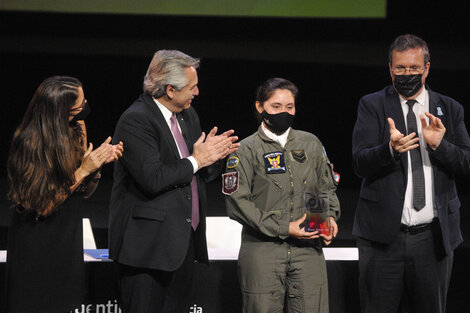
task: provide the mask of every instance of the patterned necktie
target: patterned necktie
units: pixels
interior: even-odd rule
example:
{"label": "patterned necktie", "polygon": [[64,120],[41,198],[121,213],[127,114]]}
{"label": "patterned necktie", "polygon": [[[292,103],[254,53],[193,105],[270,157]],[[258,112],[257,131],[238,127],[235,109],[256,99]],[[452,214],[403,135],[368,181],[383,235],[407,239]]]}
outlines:
{"label": "patterned necktie", "polygon": [[[418,211],[424,207],[426,202],[425,197],[425,183],[424,176],[423,165],[420,147],[418,147],[409,151],[410,152],[412,172],[413,190],[413,207]],[[409,106],[409,110],[407,116],[407,122],[408,134],[415,132],[418,137],[417,122],[416,117],[413,111],[413,105],[418,101],[414,100],[409,100],[405,103]]]}
{"label": "patterned necktie", "polygon": [[[194,174],[191,182],[192,200],[192,216],[191,220],[192,227],[195,231],[199,223],[199,205],[198,190],[196,178]],[[173,134],[175,140],[179,148],[182,158],[186,158],[189,157],[189,152],[185,141],[178,127],[178,124],[176,120],[175,114],[173,114],[170,119],[171,123],[171,130]]]}

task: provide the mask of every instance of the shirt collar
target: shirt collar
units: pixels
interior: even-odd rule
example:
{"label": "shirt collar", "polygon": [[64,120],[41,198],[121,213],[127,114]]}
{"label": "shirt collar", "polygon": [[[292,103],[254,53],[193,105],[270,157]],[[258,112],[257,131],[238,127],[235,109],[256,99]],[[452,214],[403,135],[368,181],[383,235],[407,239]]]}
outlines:
{"label": "shirt collar", "polygon": [[288,128],[283,134],[279,135],[276,134],[272,132],[265,126],[263,122],[262,121],[261,125],[263,132],[271,139],[278,142],[286,142],[291,129],[291,127]]}
{"label": "shirt collar", "polygon": [[[426,101],[428,98],[428,92],[426,88],[425,86],[423,90],[415,99],[416,100],[418,105],[423,106],[424,106]],[[402,105],[406,105],[406,101],[408,100],[404,99],[401,95],[399,95],[400,101]]]}
{"label": "shirt collar", "polygon": [[152,98],[162,113],[162,114],[167,122],[169,122],[173,114],[172,112],[157,100],[154,98]]}

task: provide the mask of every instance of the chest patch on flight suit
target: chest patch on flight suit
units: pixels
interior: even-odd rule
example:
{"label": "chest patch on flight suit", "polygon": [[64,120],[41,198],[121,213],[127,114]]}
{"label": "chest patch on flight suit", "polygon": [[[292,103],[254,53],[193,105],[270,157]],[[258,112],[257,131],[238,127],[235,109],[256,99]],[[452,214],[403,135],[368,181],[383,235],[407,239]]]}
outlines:
{"label": "chest patch on flight suit", "polygon": [[226,195],[230,195],[237,191],[239,186],[239,175],[238,171],[233,171],[235,172],[229,172],[222,175],[222,193]]}
{"label": "chest patch on flight suit", "polygon": [[285,173],[286,171],[284,156],[283,152],[271,152],[263,155],[265,164],[266,173],[269,174]]}
{"label": "chest patch on flight suit", "polygon": [[301,163],[305,162],[305,161],[307,158],[306,154],[304,150],[292,150],[291,153],[292,158],[296,161]]}

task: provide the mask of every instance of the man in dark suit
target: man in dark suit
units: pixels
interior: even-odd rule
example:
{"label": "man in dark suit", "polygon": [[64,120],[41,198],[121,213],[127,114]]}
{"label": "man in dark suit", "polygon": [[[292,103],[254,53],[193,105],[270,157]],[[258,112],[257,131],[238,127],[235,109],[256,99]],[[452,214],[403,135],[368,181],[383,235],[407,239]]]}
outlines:
{"label": "man in dark suit", "polygon": [[110,216],[109,239],[110,256],[118,265],[121,293],[121,306],[124,312],[140,313],[175,312],[179,299],[190,290],[193,261],[208,262],[205,232],[206,201],[205,183],[217,176],[221,168],[217,162],[236,150],[239,144],[234,143],[237,139],[231,130],[216,136],[217,128],[213,128],[206,137],[201,131],[198,116],[191,104],[193,98],[199,94],[197,71],[199,61],[177,50],[160,50],[155,53],[144,79],[144,93],[122,114],[115,131],[114,140],[125,142],[126,153],[115,166],[114,181],[110,204]]}
{"label": "man in dark suit", "polygon": [[426,313],[445,312],[446,298],[453,260],[453,251],[462,241],[459,212],[460,203],[455,186],[454,175],[470,173],[470,141],[464,122],[463,107],[453,99],[431,91],[425,83],[430,67],[430,57],[427,45],[423,40],[413,35],[404,35],[396,38],[389,50],[389,69],[393,84],[375,93],[364,96],[359,103],[357,119],[353,133],[353,164],[355,172],[363,179],[352,233],[358,238],[360,279],[359,283],[362,312],[373,313],[397,313],[402,302],[409,306],[409,311]]}

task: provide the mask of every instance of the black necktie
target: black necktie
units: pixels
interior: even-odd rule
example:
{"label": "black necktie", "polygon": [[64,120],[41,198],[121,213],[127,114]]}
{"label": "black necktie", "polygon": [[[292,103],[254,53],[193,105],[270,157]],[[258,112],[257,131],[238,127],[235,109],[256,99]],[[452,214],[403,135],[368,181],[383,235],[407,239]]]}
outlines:
{"label": "black necktie", "polygon": [[[423,164],[419,145],[418,147],[409,151],[410,152],[412,172],[413,190],[413,207],[418,211],[422,209],[425,205],[425,182],[424,177]],[[407,116],[407,124],[408,134],[415,132],[418,137],[417,124],[416,117],[413,111],[413,105],[418,101],[414,100],[409,100],[406,102],[409,107],[409,110]]]}

